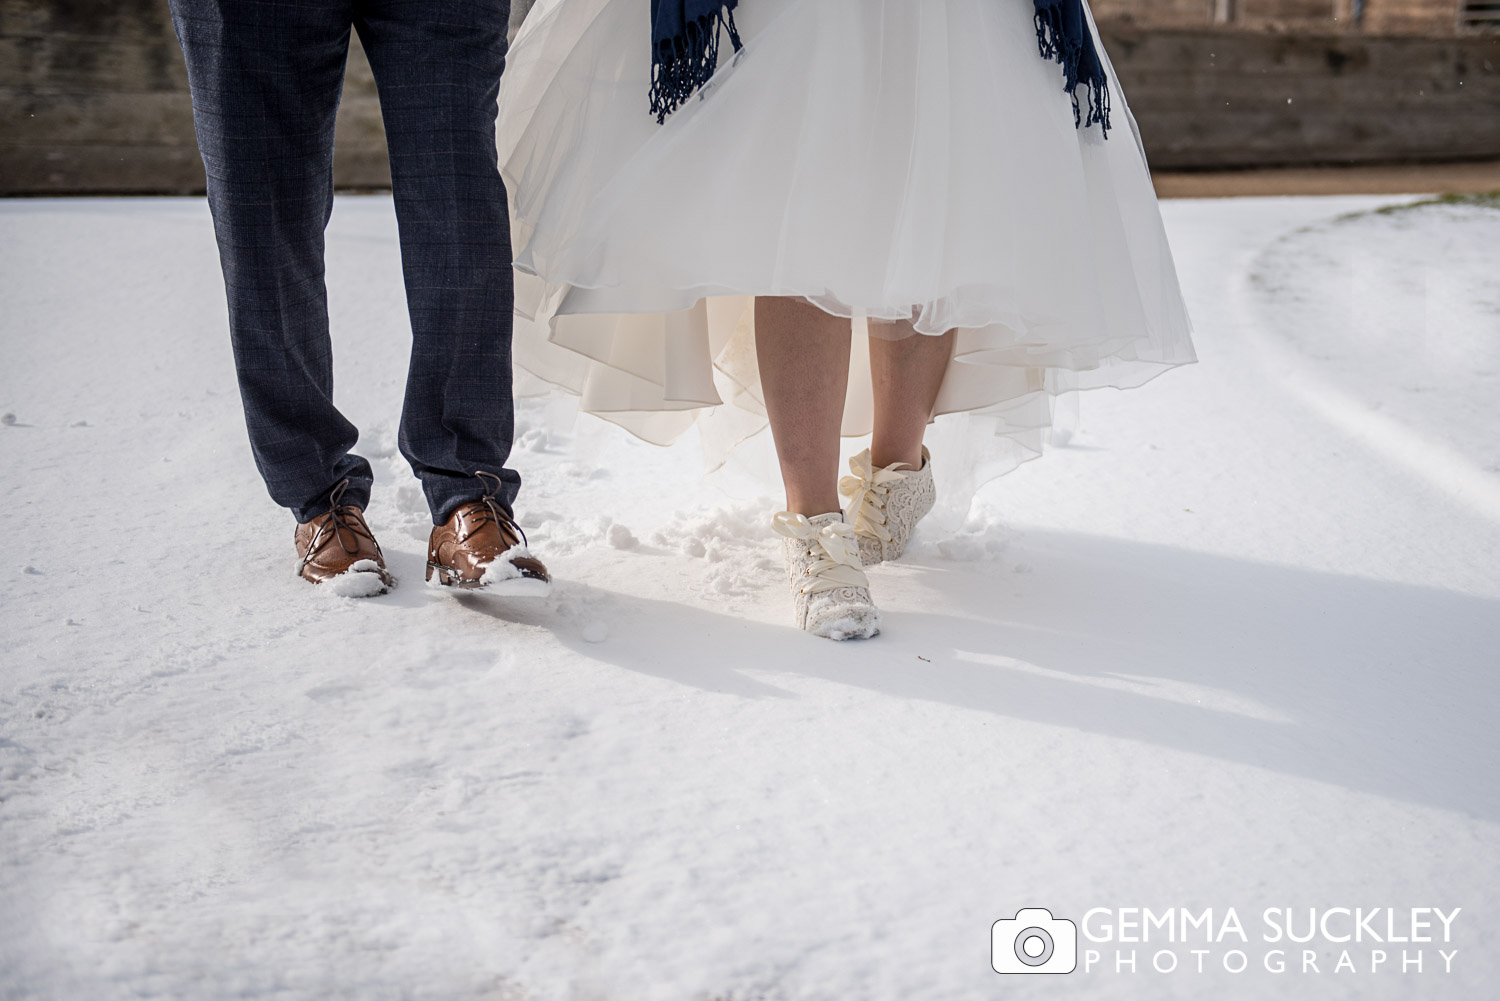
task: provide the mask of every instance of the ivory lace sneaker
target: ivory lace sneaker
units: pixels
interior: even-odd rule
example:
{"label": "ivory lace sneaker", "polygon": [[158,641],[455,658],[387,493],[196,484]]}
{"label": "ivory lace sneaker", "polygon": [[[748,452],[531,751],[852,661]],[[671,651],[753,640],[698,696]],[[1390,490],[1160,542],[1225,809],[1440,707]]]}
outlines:
{"label": "ivory lace sneaker", "polygon": [[844,477],[839,482],[840,493],[847,498],[846,516],[851,522],[857,537],[862,565],[868,567],[884,561],[897,559],[902,555],[914,527],[934,506],[936,495],[928,449],[922,448],[922,467],[913,472],[907,464],[897,463],[881,468],[874,467],[868,449],[848,460],[852,474]]}
{"label": "ivory lace sneaker", "polygon": [[809,517],[782,511],[773,517],[773,529],[784,538],[783,546],[794,605],[794,617],[799,627],[813,634],[836,640],[871,638],[879,633],[880,617],[868,591],[868,581],[860,564],[857,540],[851,527],[844,522],[839,511]]}

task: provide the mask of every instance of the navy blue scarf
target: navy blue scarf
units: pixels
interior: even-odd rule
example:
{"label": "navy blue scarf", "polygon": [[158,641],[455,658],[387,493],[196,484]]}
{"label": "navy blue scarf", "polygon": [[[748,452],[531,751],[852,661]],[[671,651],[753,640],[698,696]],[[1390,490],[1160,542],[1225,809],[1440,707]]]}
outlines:
{"label": "navy blue scarf", "polygon": [[[726,30],[736,53],[743,47],[732,15],[740,0],[652,0],[653,75],[650,95],[652,112],[660,123],[713,75],[717,67],[720,30]],[[1088,27],[1082,0],[1034,0],[1034,21],[1041,56],[1061,63],[1065,90],[1072,99],[1076,126],[1083,127],[1098,123],[1106,137],[1109,127],[1109,106],[1106,76]],[[1080,106],[1078,86],[1086,89],[1086,106]]]}

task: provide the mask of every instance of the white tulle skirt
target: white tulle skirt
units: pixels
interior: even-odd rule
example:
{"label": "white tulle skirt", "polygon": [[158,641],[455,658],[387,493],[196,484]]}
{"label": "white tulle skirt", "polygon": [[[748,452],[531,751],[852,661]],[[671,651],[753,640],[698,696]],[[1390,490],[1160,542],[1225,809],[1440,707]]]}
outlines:
{"label": "white tulle skirt", "polygon": [[1042,452],[1058,394],[1101,387],[1131,388],[1194,358],[1189,324],[1135,125],[1109,66],[1113,130],[1077,129],[1058,65],[1038,56],[1030,0],[742,0],[736,15],[745,48],[736,58],[725,40],[720,69],[709,85],[660,126],[648,112],[650,0],[540,0],[514,41],[501,90],[498,153],[511,196],[517,273],[516,362],[531,373],[580,395],[581,407],[662,445],[697,423],[711,467],[766,426],[753,340],[753,295],[796,296],[854,321],[855,346],[842,432],[867,435],[873,418],[865,334],[958,332],[928,438],[944,498],[965,505],[977,485]]}

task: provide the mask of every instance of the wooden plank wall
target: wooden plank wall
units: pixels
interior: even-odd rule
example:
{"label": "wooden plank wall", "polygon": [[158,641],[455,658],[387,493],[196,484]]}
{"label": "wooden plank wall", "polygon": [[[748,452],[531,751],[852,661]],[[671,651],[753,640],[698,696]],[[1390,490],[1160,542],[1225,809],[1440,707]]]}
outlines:
{"label": "wooden plank wall", "polygon": [[[1101,21],[1102,34],[1138,121],[1154,167],[1213,167],[1500,157],[1500,34],[1407,38],[1341,34],[1275,33],[1208,27],[1146,28],[1128,21]],[[164,0],[0,0],[0,194],[201,192],[204,178],[194,143],[185,72]],[[355,41],[339,118],[335,176],[342,188],[379,188],[389,184],[380,116],[370,71]]]}
{"label": "wooden plank wall", "polygon": [[[0,193],[197,192],[204,188],[203,168],[196,151],[186,73],[165,0],[0,0]],[[355,39],[337,125],[336,179],[343,187],[383,187],[389,184],[383,132],[371,73]]]}
{"label": "wooden plank wall", "polygon": [[1138,122],[1151,164],[1158,168],[1203,168],[1500,158],[1500,34],[1430,38],[1262,33],[1210,28],[1158,30],[1111,23],[1100,30]]}
{"label": "wooden plank wall", "polygon": [[1165,27],[1201,27],[1216,24],[1216,14],[1240,27],[1327,34],[1349,32],[1372,34],[1453,34],[1458,28],[1463,0],[1365,0],[1361,20],[1356,24],[1353,0],[1097,0],[1089,5],[1099,20],[1131,20],[1142,26]]}

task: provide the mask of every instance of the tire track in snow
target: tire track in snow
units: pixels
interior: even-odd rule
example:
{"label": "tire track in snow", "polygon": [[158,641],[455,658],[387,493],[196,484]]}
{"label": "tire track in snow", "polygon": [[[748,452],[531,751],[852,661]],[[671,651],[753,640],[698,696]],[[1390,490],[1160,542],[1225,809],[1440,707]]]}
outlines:
{"label": "tire track in snow", "polygon": [[1228,283],[1234,315],[1240,318],[1243,333],[1279,386],[1333,426],[1391,464],[1396,465],[1480,516],[1500,524],[1500,478],[1450,445],[1375,410],[1338,386],[1335,380],[1319,374],[1316,364],[1267,328],[1262,299],[1251,286],[1253,278],[1279,246],[1300,230],[1292,230],[1280,235],[1246,258],[1246,266],[1236,269]]}

